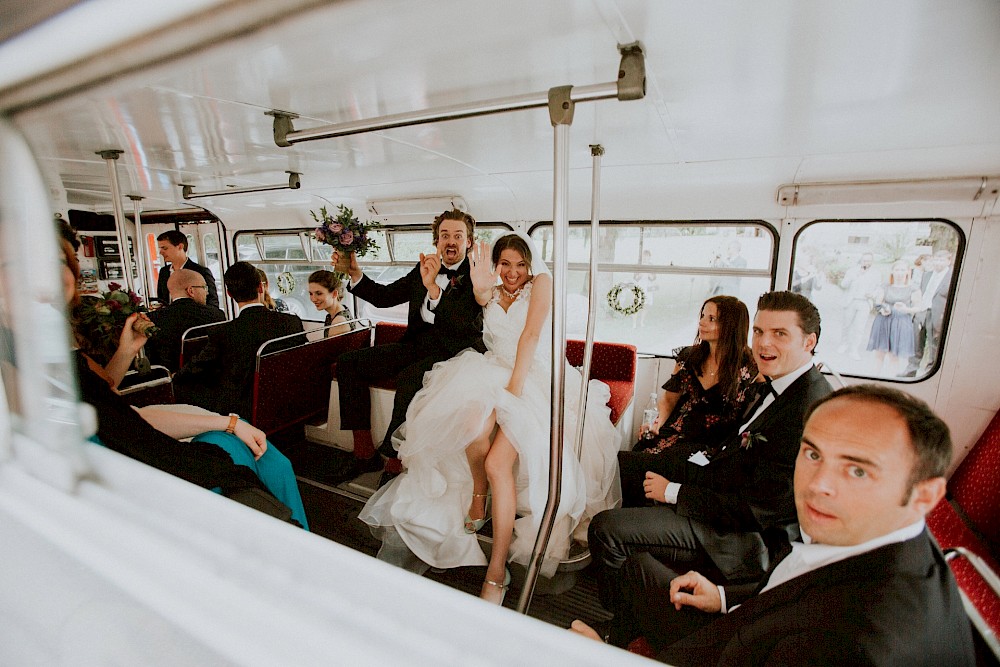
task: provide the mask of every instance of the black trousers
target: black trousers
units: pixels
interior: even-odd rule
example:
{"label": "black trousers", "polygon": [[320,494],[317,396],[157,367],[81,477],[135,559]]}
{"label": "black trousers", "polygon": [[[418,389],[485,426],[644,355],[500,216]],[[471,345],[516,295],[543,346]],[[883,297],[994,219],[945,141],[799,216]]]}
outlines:
{"label": "black trousers", "polygon": [[680,574],[657,560],[649,552],[629,557],[622,568],[621,598],[622,604],[613,621],[609,641],[615,645],[623,648],[640,636],[645,637],[654,650],[659,652],[669,645],[686,637],[719,618],[720,614],[705,613],[687,606],[678,611],[670,601],[670,582]]}
{"label": "black trousers", "polygon": [[697,570],[714,581],[722,581],[724,577],[700,544],[690,519],[678,515],[671,506],[661,504],[657,506],[607,510],[598,514],[592,521],[588,530],[589,546],[593,562],[597,564],[598,592],[602,605],[616,616],[625,609],[626,599],[623,595],[622,568],[630,557],[646,553],[680,571]]}
{"label": "black trousers", "polygon": [[336,371],[339,391],[341,430],[369,430],[371,426],[371,409],[370,384],[392,378],[396,378],[396,390],[392,417],[383,441],[377,450],[383,455],[394,459],[397,454],[391,443],[391,435],[405,420],[407,409],[413,397],[422,388],[424,375],[436,363],[454,356],[448,351],[407,343],[392,343],[345,353],[338,358]]}

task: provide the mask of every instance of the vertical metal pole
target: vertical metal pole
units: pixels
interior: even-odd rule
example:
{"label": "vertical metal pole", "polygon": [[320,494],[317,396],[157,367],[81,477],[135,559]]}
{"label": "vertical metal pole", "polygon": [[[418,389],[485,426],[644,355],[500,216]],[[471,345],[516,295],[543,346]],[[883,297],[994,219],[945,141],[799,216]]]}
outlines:
{"label": "vertical metal pole", "polygon": [[549,111],[554,130],[553,256],[552,367],[549,488],[548,496],[517,607],[519,613],[526,613],[531,601],[535,584],[550,537],[561,495],[564,418],[564,393],[566,356],[565,325],[565,292],[567,279],[568,215],[569,132],[575,106],[571,98],[571,85],[549,90]]}
{"label": "vertical metal pole", "polygon": [[598,144],[590,145],[592,160],[592,183],[590,265],[588,277],[588,292],[589,298],[583,362],[581,370],[582,378],[577,424],[574,443],[574,449],[577,459],[581,459],[589,386],[589,376],[592,363],[594,334],[596,323],[596,302],[598,238],[600,215],[600,179],[601,159],[604,153],[604,147]]}
{"label": "vertical metal pole", "polygon": [[141,216],[141,202],[144,197],[137,195],[128,195],[133,204],[136,239],[136,245],[135,254],[142,292],[147,308],[150,306],[150,301],[151,297],[149,288],[148,267],[151,262],[147,259],[146,252],[146,246],[142,231]]}
{"label": "vertical metal pole", "polygon": [[126,230],[119,183],[115,166],[115,162],[123,152],[122,150],[104,150],[96,152],[106,161],[108,170],[117,237],[119,245],[119,255],[123,268],[124,282],[128,290],[134,291],[134,286],[128,249],[128,235]]}

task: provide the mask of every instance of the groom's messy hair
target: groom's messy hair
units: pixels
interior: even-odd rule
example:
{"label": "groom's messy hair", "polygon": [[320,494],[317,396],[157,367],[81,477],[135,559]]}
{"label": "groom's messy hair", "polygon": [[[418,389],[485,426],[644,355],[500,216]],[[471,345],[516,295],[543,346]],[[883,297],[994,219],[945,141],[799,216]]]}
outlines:
{"label": "groom's messy hair", "polygon": [[476,221],[472,216],[456,208],[450,210],[446,210],[442,213],[434,218],[431,228],[432,230],[432,242],[437,245],[439,229],[442,222],[446,220],[455,220],[463,222],[466,226],[467,230],[467,240],[471,243],[474,236]]}
{"label": "groom's messy hair", "polygon": [[525,240],[520,236],[516,234],[508,234],[498,239],[495,243],[492,250],[492,262],[495,267],[499,262],[501,253],[505,250],[510,249],[515,251],[521,255],[529,269],[532,265],[532,257],[530,248]]}

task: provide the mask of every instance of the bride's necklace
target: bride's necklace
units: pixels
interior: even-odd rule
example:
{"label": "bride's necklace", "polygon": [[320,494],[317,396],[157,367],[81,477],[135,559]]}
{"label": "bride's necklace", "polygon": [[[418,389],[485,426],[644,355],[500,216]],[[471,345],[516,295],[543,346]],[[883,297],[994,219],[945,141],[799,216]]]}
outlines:
{"label": "bride's necklace", "polygon": [[517,299],[517,298],[523,289],[524,285],[518,288],[513,292],[508,291],[501,282],[500,287],[502,292],[506,297],[512,301]]}

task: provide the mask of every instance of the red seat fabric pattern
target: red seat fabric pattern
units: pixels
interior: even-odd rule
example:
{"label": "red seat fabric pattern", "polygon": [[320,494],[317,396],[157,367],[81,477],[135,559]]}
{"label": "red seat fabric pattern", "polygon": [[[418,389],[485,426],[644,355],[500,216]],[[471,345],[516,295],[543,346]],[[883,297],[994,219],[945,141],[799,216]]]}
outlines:
{"label": "red seat fabric pattern", "polygon": [[983,434],[953,474],[948,484],[950,496],[958,505],[975,530],[987,540],[993,550],[1000,548],[1000,412],[998,412],[987,427]]}

